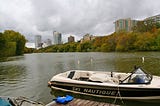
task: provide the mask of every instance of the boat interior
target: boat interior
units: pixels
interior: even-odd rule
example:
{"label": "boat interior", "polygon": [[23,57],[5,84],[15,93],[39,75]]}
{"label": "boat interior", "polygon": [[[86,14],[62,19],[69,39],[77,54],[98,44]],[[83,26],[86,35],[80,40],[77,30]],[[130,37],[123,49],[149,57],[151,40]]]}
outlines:
{"label": "boat interior", "polygon": [[106,72],[92,71],[88,71],[76,70],[68,71],[64,76],[71,79],[75,80],[84,81],[94,82],[105,83],[122,84],[150,84],[151,80],[152,80],[152,76],[149,74],[148,74],[145,72],[140,68],[136,68],[135,70],[129,73],[125,73],[113,72]]}

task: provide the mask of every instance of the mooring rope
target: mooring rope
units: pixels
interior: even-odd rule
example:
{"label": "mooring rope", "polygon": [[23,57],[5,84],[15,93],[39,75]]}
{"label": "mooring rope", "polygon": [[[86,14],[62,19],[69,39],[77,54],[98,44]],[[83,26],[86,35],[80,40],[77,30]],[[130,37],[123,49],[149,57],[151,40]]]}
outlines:
{"label": "mooring rope", "polygon": [[119,88],[119,83],[117,88],[118,90],[118,91],[116,95],[115,99],[113,103],[115,104],[117,100],[117,99],[119,96],[122,103],[123,105],[124,103],[123,98],[121,96]]}

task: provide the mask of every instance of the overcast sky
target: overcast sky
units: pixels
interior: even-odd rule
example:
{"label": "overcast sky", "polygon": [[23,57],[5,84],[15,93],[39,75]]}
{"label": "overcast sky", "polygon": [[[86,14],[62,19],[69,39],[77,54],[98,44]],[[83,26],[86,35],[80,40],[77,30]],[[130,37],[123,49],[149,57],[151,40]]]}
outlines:
{"label": "overcast sky", "polygon": [[160,0],[0,0],[0,33],[8,29],[17,31],[24,35],[29,41],[34,41],[34,36],[40,34],[38,35],[42,35],[42,38],[45,39],[49,38],[52,39],[53,31],[58,31],[64,36],[63,39],[64,41],[70,35],[74,35],[77,40],[83,37],[84,34],[89,33],[95,35],[107,35],[114,32],[114,21],[118,19],[125,18],[139,19],[143,19],[147,17],[155,15],[160,14]]}

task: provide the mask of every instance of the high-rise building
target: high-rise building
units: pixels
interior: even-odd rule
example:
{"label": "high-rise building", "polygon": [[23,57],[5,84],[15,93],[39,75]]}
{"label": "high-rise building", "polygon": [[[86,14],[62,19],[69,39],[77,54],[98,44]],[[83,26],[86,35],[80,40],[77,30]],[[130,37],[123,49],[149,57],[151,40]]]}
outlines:
{"label": "high-rise building", "polygon": [[41,35],[36,35],[35,38],[35,48],[38,49],[42,47]]}
{"label": "high-rise building", "polygon": [[63,43],[62,42],[62,38],[61,33],[60,33],[56,31],[54,31],[53,34],[53,43],[54,45],[59,44]]}
{"label": "high-rise building", "polygon": [[69,36],[68,38],[68,42],[75,42],[75,40],[73,36]]}
{"label": "high-rise building", "polygon": [[144,20],[144,21],[151,20],[153,22],[158,23],[156,22],[160,23],[160,14],[158,15],[152,16],[145,19]]}
{"label": "high-rise building", "polygon": [[132,28],[137,25],[137,21],[135,20],[131,20],[131,18],[126,18],[128,19],[120,19],[113,23],[115,23],[115,32],[124,31],[125,31],[129,32],[133,30]]}

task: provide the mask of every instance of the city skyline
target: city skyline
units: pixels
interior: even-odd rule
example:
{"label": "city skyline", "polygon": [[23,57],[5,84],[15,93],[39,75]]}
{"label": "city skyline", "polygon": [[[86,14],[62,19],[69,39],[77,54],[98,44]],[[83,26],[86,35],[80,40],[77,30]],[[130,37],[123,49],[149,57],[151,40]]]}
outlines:
{"label": "city skyline", "polygon": [[[128,32],[132,31],[132,28],[135,27],[138,21],[152,20],[154,22],[160,22],[160,14],[158,14],[158,15],[146,17],[145,19],[141,20],[134,20],[130,18],[127,18],[115,20],[114,25],[115,23],[115,32],[117,32],[123,30],[127,31]],[[49,42],[53,42],[51,44],[44,43],[47,41],[40,42],[47,45],[43,46],[45,47],[56,44],[61,44],[69,42],[78,42],[76,41],[75,41],[75,37],[71,35],[68,37],[67,37],[68,39],[69,40],[64,42],[62,39],[63,37],[61,33],[56,31],[53,31],[53,41],[52,40],[48,39],[46,39],[51,41]],[[81,37],[79,41],[84,42],[82,41],[94,39],[97,37],[92,35],[91,36],[88,32],[87,34],[83,35],[82,39]],[[27,43],[26,47],[37,48],[36,45],[37,45],[35,41],[35,44],[31,44]],[[36,39],[37,34],[35,37]]]}
{"label": "city skyline", "polygon": [[34,35],[42,35],[42,39],[52,38],[52,31],[55,30],[63,34],[63,41],[67,39],[69,35],[74,35],[76,40],[78,40],[87,33],[94,35],[108,35],[114,32],[114,21],[120,19],[129,18],[136,20],[140,20],[150,16],[158,15],[160,12],[159,8],[160,6],[160,0],[154,0],[154,2],[151,0],[110,0],[112,1],[104,0],[77,0],[79,1],[71,0],[37,0],[24,0],[18,1],[20,0],[0,0],[0,15],[1,13],[0,22],[0,31],[2,32],[9,29],[17,31],[24,35],[28,41],[34,41]]}

